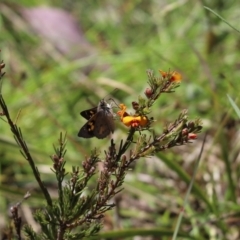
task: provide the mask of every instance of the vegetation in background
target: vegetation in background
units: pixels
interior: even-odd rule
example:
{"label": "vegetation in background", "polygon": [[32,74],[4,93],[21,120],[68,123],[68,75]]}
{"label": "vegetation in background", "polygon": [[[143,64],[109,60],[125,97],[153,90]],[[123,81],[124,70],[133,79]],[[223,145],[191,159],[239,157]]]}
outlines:
{"label": "vegetation in background", "polygon": [[[41,232],[34,231],[30,224],[24,224],[23,229],[28,239],[59,239],[79,239],[95,235],[100,229],[100,220],[104,217],[104,213],[112,209],[116,205],[109,203],[111,199],[122,190],[120,188],[124,182],[125,177],[133,162],[140,158],[153,156],[158,152],[177,146],[183,145],[196,138],[202,127],[199,119],[192,121],[187,120],[186,110],[183,111],[176,120],[165,127],[161,135],[156,135],[151,128],[154,119],[148,116],[155,101],[164,93],[171,93],[179,84],[181,80],[181,75],[176,72],[166,72],[160,71],[162,78],[156,77],[152,71],[148,71],[149,85],[145,92],[146,98],[139,96],[138,102],[133,102],[133,107],[135,114],[131,115],[126,112],[126,107],[123,103],[119,105],[120,111],[117,112],[123,124],[131,128],[125,141],[111,139],[108,150],[104,150],[105,158],[101,157],[96,146],[91,155],[82,162],[82,167],[72,167],[72,171],[69,173],[65,170],[66,138],[60,134],[59,143],[59,147],[54,147],[55,153],[51,158],[53,162],[52,170],[56,177],[56,182],[58,190],[57,200],[53,200],[43,181],[20,128],[12,120],[7,106],[4,100],[2,93],[0,91],[0,105],[2,109],[2,115],[8,124],[20,149],[20,151],[31,167],[34,176],[45,199],[46,205],[43,209],[38,208],[34,214],[34,218],[41,227]],[[10,208],[14,224],[14,228],[10,227],[3,235],[3,238],[10,239],[15,237],[22,240],[22,218],[19,214],[19,208],[20,202]],[[102,170],[98,173],[97,181],[93,189],[89,190],[89,182],[97,172],[99,163],[102,164]],[[90,129],[86,128],[86,132],[96,127],[97,121],[105,119],[96,119],[90,124]],[[1,71],[6,65],[2,62],[0,65],[0,74],[1,80],[5,73]],[[28,193],[23,197],[26,199],[31,195]],[[146,130],[150,131],[150,135],[144,134]],[[134,137],[135,133],[139,133],[139,137]],[[126,151],[131,147],[129,153]]]}
{"label": "vegetation in background", "polygon": [[[201,162],[196,177],[195,185],[184,213],[180,230],[197,239],[239,239],[239,207],[239,157],[238,122],[227,98],[226,93],[235,99],[239,85],[239,34],[204,6],[209,7],[238,29],[239,16],[238,11],[240,4],[236,1],[159,1],[86,1],[61,1],[2,1],[0,5],[1,13],[1,28],[0,41],[2,52],[1,57],[5,60],[7,73],[4,85],[4,95],[14,121],[20,126],[30,150],[34,156],[36,165],[51,193],[56,193],[55,180],[50,170],[52,147],[58,133],[67,131],[68,151],[67,155],[69,164],[65,164],[66,172],[71,172],[71,166],[81,164],[82,156],[87,155],[96,145],[101,149],[107,148],[108,140],[85,141],[77,139],[77,132],[84,122],[79,115],[80,111],[91,107],[90,102],[97,103],[116,87],[120,90],[113,97],[117,103],[124,103],[129,110],[133,98],[146,90],[146,81],[143,73],[146,67],[176,70],[182,74],[184,80],[179,91],[171,95],[165,94],[153,105],[151,114],[156,120],[153,125],[157,135],[173,119],[178,117],[180,110],[187,107],[191,119],[199,115],[203,121],[204,128],[209,130]],[[116,208],[105,215],[103,234],[128,238],[135,235],[149,235],[160,234],[163,239],[167,239],[172,235],[174,227],[183,205],[183,200],[193,173],[193,165],[199,153],[202,140],[201,134],[198,143],[191,146],[175,148],[150,158],[143,158],[133,165],[123,185],[124,189],[114,200]],[[21,200],[27,191],[31,190],[31,197],[20,205],[24,212],[34,209],[43,203],[42,198],[29,166],[20,154],[18,145],[13,141],[10,130],[0,122],[1,184],[1,216],[7,217],[7,209]],[[55,37],[51,33],[57,34],[67,23],[66,17],[53,31],[47,31],[47,25],[41,25],[41,32],[36,31],[28,8],[44,6],[61,8],[76,20],[74,30],[78,35],[74,49],[69,51],[62,48],[67,41],[67,35]],[[118,121],[114,136],[118,139],[124,138],[127,129]],[[160,227],[166,229],[161,234],[156,232]],[[6,221],[1,218],[1,226],[6,226]],[[26,217],[24,221],[34,223],[34,221]]]}

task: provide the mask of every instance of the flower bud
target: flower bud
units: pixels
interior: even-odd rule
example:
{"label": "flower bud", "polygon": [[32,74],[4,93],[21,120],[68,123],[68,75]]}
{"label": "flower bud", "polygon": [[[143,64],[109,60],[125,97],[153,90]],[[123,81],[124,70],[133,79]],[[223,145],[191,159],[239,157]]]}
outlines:
{"label": "flower bud", "polygon": [[132,106],[134,110],[138,110],[139,106],[139,103],[135,101],[133,101],[132,104]]}
{"label": "flower bud", "polygon": [[193,133],[189,133],[188,135],[188,139],[196,139],[197,138],[197,134]]}
{"label": "flower bud", "polygon": [[149,88],[146,88],[145,92],[144,92],[147,98],[151,98],[152,94],[153,94],[153,90]]}

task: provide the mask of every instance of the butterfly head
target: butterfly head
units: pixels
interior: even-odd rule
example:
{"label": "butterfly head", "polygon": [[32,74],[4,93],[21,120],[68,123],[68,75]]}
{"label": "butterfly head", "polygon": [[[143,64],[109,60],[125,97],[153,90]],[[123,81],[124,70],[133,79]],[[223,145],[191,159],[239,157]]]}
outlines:
{"label": "butterfly head", "polygon": [[107,103],[103,98],[99,103],[98,105],[97,112],[103,111],[104,112],[107,114],[112,114],[112,108],[111,104]]}

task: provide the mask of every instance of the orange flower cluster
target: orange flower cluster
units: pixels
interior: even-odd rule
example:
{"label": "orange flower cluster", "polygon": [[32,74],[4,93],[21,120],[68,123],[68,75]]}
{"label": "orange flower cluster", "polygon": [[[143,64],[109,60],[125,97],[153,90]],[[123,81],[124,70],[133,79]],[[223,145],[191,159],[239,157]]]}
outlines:
{"label": "orange flower cluster", "polygon": [[175,71],[171,72],[165,72],[161,70],[159,70],[159,71],[163,78],[169,78],[169,81],[178,83],[181,82],[182,78],[181,74]]}
{"label": "orange flower cluster", "polygon": [[145,127],[148,123],[148,118],[145,116],[141,116],[129,115],[126,111],[126,106],[124,104],[120,104],[119,106],[121,110],[116,113],[120,116],[120,118],[124,125],[126,125],[128,127],[135,127],[133,128],[141,127]]}

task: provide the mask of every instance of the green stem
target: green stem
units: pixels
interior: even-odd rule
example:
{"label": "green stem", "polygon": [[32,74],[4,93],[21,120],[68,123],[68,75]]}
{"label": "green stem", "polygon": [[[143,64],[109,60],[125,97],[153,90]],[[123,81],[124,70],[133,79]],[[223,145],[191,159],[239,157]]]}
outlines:
{"label": "green stem", "polygon": [[17,126],[17,125],[12,122],[14,121],[12,121],[7,107],[1,93],[0,94],[0,104],[2,108],[3,112],[6,117],[8,121],[8,123],[15,137],[16,142],[17,142],[23,151],[25,159],[28,161],[36,179],[44,195],[48,205],[51,206],[52,206],[52,201],[49,193],[47,189],[44,185],[40,177],[39,171],[38,170],[34,163],[34,161],[28,149],[27,145],[22,136],[20,130]]}

